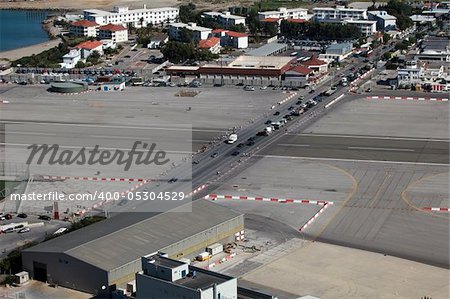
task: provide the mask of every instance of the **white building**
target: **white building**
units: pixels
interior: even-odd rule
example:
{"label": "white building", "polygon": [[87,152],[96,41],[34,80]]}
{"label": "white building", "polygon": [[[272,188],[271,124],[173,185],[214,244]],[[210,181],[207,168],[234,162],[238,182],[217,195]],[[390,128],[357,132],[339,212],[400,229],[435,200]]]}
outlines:
{"label": "white building", "polygon": [[163,44],[167,43],[169,40],[169,39],[168,35],[162,33],[160,34],[156,34],[152,35],[151,39],[149,44],[147,44],[147,48],[154,49],[158,48]]}
{"label": "white building", "polygon": [[220,39],[221,46],[229,46],[236,49],[244,49],[248,48],[248,35],[244,33],[231,31],[222,29],[216,29],[212,31],[212,34]]}
{"label": "white building", "polygon": [[386,11],[370,11],[368,12],[369,16],[369,19],[377,21],[377,30],[388,31],[397,29],[396,28],[396,17],[388,14]]}
{"label": "white building", "polygon": [[289,9],[282,7],[281,6],[278,10],[274,11],[270,11],[258,12],[258,16],[260,20],[267,19],[267,18],[288,19],[306,19],[308,18],[307,14],[308,10],[303,8],[297,8]]}
{"label": "white building", "polygon": [[352,43],[336,43],[328,46],[326,50],[325,54],[321,54],[319,55],[319,59],[329,61],[335,61],[339,62],[343,60],[349,56],[352,52],[353,47]]}
{"label": "white building", "polygon": [[142,271],[136,274],[136,299],[159,298],[178,298],[201,299],[215,299],[219,298],[228,299],[238,299],[237,288],[237,279],[232,277],[203,269],[190,266],[183,262],[159,256],[142,257]]}
{"label": "white building", "polygon": [[79,49],[71,49],[69,53],[64,55],[63,58],[63,62],[61,65],[62,68],[70,69],[75,67],[77,63],[81,60],[81,53]]}
{"label": "white building", "polygon": [[220,38],[215,37],[211,37],[205,40],[200,40],[198,43],[197,48],[202,49],[208,50],[212,53],[215,54],[219,54],[221,50],[221,45]]}
{"label": "white building", "polygon": [[175,22],[179,15],[179,9],[174,7],[168,7],[149,9],[147,9],[145,4],[142,9],[129,10],[128,7],[116,7],[111,11],[107,11],[96,9],[84,10],[84,19],[86,20],[93,21],[101,25],[112,23],[113,24],[126,24],[126,26],[131,25],[135,27],[147,26],[149,24],[155,25]]}
{"label": "white building", "polygon": [[340,6],[335,7],[337,8],[325,7],[317,7],[312,9],[313,15],[314,15],[314,19],[319,20],[331,20],[352,19],[356,20],[361,19],[367,19],[368,17],[367,13],[367,9],[347,8]]}
{"label": "white building", "polygon": [[376,28],[377,21],[367,20],[345,20],[341,23],[345,24],[349,24],[354,25],[360,29],[362,36],[370,36],[374,34],[377,31]]}
{"label": "white building", "polygon": [[119,43],[128,41],[128,32],[127,28],[121,25],[107,24],[109,25],[100,26],[98,29],[98,37],[101,39],[107,39],[111,40],[115,43]]}
{"label": "white building", "polygon": [[81,21],[72,22],[70,25],[69,32],[74,35],[77,36],[96,37],[97,33],[97,27],[100,25],[93,21],[83,20],[79,20]]}
{"label": "white building", "polygon": [[212,33],[212,29],[204,27],[199,26],[198,27],[196,23],[191,23],[185,24],[187,23],[174,23],[169,25],[169,31],[168,29],[169,37],[172,41],[173,40],[179,41],[181,37],[180,38],[180,33],[183,28],[184,28],[192,32],[193,36],[193,41],[197,41],[207,39],[210,37]]}
{"label": "white building", "polygon": [[85,59],[89,57],[94,51],[96,51],[101,55],[103,55],[103,43],[99,41],[95,40],[91,41],[86,41],[79,44],[75,46],[75,48],[80,50],[81,52],[81,58]]}
{"label": "white building", "polygon": [[241,25],[245,26],[245,17],[233,15],[229,12],[227,11],[223,11],[225,12],[204,12],[202,15],[203,18],[207,18],[211,19],[220,24],[223,28],[228,28],[232,26]]}

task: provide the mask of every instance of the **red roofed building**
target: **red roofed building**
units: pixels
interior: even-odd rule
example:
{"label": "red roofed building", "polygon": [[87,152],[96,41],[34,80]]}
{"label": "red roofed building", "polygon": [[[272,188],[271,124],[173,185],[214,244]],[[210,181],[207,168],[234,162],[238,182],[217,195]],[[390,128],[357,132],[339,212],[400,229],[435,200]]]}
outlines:
{"label": "red roofed building", "polygon": [[86,20],[79,20],[81,21],[72,22],[69,29],[70,33],[76,36],[96,37],[97,33],[97,27],[100,25],[95,22]]}
{"label": "red roofed building", "polygon": [[260,21],[260,22],[275,23],[280,24],[281,20],[280,18],[266,18],[261,20]]}
{"label": "red roofed building", "polygon": [[248,47],[248,35],[244,33],[232,31],[221,29],[216,29],[212,31],[212,34],[216,37],[220,38],[220,42],[221,46],[229,46],[238,49],[244,49]]}
{"label": "red roofed building", "polygon": [[324,73],[328,71],[328,63],[315,57],[312,57],[312,58],[306,61],[302,62],[302,64],[315,72],[322,73]]}
{"label": "red roofed building", "polygon": [[109,24],[105,25],[98,28],[98,34],[99,38],[104,39],[109,39],[116,43],[124,42],[128,41],[128,32],[127,28],[121,25]]}
{"label": "red roofed building", "polygon": [[220,43],[220,38],[214,37],[212,37],[205,40],[200,40],[198,43],[197,47],[200,49],[206,49],[210,51],[211,53],[216,54],[220,53],[221,46]]}
{"label": "red roofed building", "polygon": [[304,19],[303,19],[287,19],[288,22],[293,23],[304,23],[308,21]]}
{"label": "red roofed building", "polygon": [[284,80],[289,84],[287,85],[296,86],[304,86],[307,82],[309,79],[310,74],[314,71],[305,66],[299,65],[291,67],[289,70],[286,71],[284,75]]}
{"label": "red roofed building", "polygon": [[101,56],[103,53],[103,43],[97,40],[92,40],[94,41],[86,41],[79,44],[74,47],[81,50],[82,58],[85,59],[91,55],[94,51],[97,51]]}

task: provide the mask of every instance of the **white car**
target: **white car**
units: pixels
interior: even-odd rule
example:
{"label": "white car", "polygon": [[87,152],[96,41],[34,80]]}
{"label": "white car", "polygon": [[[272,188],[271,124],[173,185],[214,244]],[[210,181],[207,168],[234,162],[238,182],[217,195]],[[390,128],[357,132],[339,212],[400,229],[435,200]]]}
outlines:
{"label": "white car", "polygon": [[17,232],[20,233],[25,233],[30,231],[30,228],[26,227],[21,229]]}
{"label": "white car", "polygon": [[267,88],[267,86],[263,86],[259,88],[262,90],[266,90]]}

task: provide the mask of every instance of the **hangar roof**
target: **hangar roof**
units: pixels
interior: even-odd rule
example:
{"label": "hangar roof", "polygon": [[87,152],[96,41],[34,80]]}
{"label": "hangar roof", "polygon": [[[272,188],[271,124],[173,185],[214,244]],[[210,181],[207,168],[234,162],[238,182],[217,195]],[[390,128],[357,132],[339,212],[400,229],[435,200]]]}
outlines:
{"label": "hangar roof", "polygon": [[149,213],[124,213],[84,228],[37,245],[24,251],[28,252],[57,252],[66,254],[104,270],[112,270],[149,254],[156,252],[196,234],[200,233],[229,220],[242,216],[243,214],[201,199],[192,202],[192,212],[177,212],[173,210],[169,212],[148,214]]}

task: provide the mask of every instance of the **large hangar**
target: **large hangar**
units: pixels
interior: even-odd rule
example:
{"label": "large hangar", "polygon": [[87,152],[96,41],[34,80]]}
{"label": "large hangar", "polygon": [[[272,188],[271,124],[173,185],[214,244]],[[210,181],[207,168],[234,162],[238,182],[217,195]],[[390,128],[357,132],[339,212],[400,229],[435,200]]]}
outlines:
{"label": "large hangar", "polygon": [[31,277],[35,279],[90,293],[95,295],[109,292],[119,287],[124,287],[126,283],[134,280],[136,272],[141,271],[141,257],[160,251],[166,253],[172,258],[179,258],[205,249],[208,245],[218,242],[224,243],[234,241],[235,234],[244,229],[244,215],[240,213],[202,199],[192,202],[192,212],[171,212],[149,215],[142,213],[130,213],[118,215],[87,227],[37,245],[23,251],[22,260],[24,270],[29,272]]}

